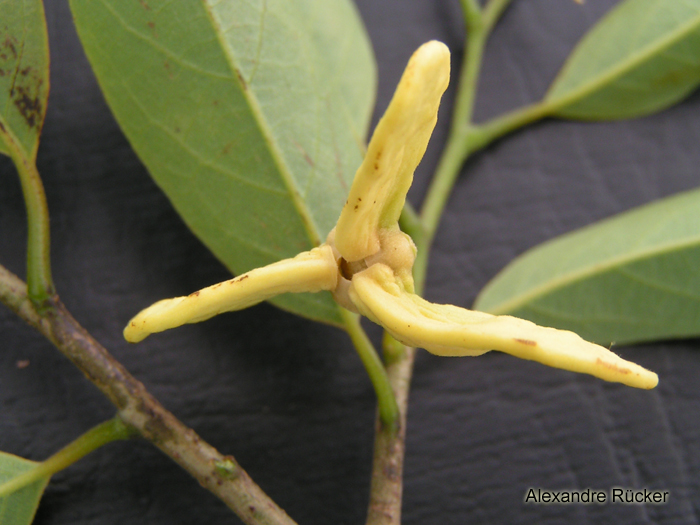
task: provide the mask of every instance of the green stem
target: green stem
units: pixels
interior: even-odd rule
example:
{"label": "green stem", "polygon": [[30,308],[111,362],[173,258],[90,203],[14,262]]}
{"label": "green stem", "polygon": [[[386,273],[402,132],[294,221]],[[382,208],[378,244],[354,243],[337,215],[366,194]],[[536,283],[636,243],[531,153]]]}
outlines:
{"label": "green stem", "polygon": [[424,242],[418,245],[418,258],[414,266],[414,274],[417,290],[422,291],[427,265],[427,255],[446,203],[462,164],[468,154],[467,141],[483,54],[490,27],[485,26],[483,14],[476,15],[467,3],[464,10],[465,23],[467,27],[467,39],[458,84],[458,90],[448,140],[422,208],[421,217],[425,234]]}
{"label": "green stem", "polygon": [[468,126],[471,120],[479,75],[486,41],[489,33],[484,30],[483,17],[475,15],[469,11],[465,11],[465,23],[467,31],[465,50],[461,65],[458,83],[458,92],[452,117],[451,128],[451,136],[448,143],[452,140],[452,136],[459,137]]}
{"label": "green stem", "polygon": [[41,313],[49,298],[55,293],[51,275],[50,254],[50,236],[48,208],[43,185],[34,160],[29,160],[12,142],[8,150],[18,172],[24,197],[27,214],[28,231],[27,244],[27,278],[28,296]]}
{"label": "green stem", "polygon": [[485,6],[483,10],[483,23],[485,32],[489,34],[501,16],[503,12],[513,0],[490,0]]}
{"label": "green stem", "polygon": [[481,8],[477,0],[460,0],[464,16],[468,27],[472,21],[477,22],[481,17]]}
{"label": "green stem", "polygon": [[519,108],[480,125],[474,126],[469,130],[468,147],[470,152],[476,151],[485,147],[494,141],[526,125],[531,124],[551,114],[555,108],[553,104],[543,101]]}
{"label": "green stem", "polygon": [[495,24],[512,0],[491,0],[477,13],[472,3],[463,1],[465,23],[467,27],[467,41],[460,74],[457,97],[453,114],[449,137],[422,207],[421,216],[424,235],[420,243],[417,242],[418,253],[414,268],[414,275],[417,293],[423,292],[429,251],[447,201],[464,162],[471,153],[487,144],[481,140],[487,136],[481,135],[482,129],[474,127],[471,123],[476,92],[483,55],[486,42]]}
{"label": "green stem", "polygon": [[408,404],[408,397],[416,350],[405,346],[385,332],[383,345],[387,374],[395,395],[399,413],[398,431],[393,431],[377,421],[375,437],[368,515],[366,525],[401,525],[401,520],[403,467],[405,452],[406,420]]}
{"label": "green stem", "polygon": [[340,311],[347,331],[369,376],[377,396],[379,415],[383,426],[393,431],[397,429],[399,424],[399,412],[395,396],[388,378],[386,369],[374,347],[361,325],[359,316],[344,309]]}
{"label": "green stem", "polygon": [[33,468],[10,480],[0,486],[0,499],[9,495],[24,487],[42,479],[47,478],[73,464],[95,450],[113,441],[127,439],[135,435],[135,431],[124,423],[119,416],[94,427],[46,460],[38,464]]}
{"label": "green stem", "polygon": [[417,247],[417,254],[413,269],[416,293],[422,294],[424,287],[429,253],[432,242],[445,206],[461,167],[467,155],[466,147],[467,143],[462,134],[453,134],[452,132],[439,162],[435,177],[432,182],[421,213],[423,225],[423,239],[413,239]]}

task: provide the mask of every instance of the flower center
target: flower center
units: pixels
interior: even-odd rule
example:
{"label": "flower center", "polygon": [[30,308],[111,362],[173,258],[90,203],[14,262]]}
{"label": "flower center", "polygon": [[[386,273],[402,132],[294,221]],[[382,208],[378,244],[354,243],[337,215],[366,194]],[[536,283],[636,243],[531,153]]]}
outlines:
{"label": "flower center", "polygon": [[352,261],[346,260],[335,246],[335,230],[331,231],[326,241],[333,249],[337,262],[339,275],[337,287],[332,292],[336,301],[342,306],[349,310],[357,312],[356,307],[349,297],[349,290],[351,282],[354,276],[366,270],[376,264],[381,264],[390,268],[394,275],[395,280],[401,284],[406,291],[413,293],[413,285],[412,270],[416,254],[416,249],[411,237],[397,229],[379,229],[380,248],[377,252],[363,259]]}

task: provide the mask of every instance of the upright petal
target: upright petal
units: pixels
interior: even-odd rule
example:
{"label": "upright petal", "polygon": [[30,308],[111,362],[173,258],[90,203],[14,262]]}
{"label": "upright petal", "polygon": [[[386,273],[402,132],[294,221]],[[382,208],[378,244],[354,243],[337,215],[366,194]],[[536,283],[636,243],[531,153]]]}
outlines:
{"label": "upright petal", "polygon": [[374,254],[380,249],[379,228],[393,228],[398,220],[416,168],[423,156],[436,122],[440,100],[449,82],[450,66],[450,56],[448,48],[440,42],[432,41],[421,46],[411,57],[387,110],[375,129],[364,160],[356,174],[347,201],[336,226],[336,246],[343,258],[350,262],[357,261]]}
{"label": "upright petal", "polygon": [[337,283],[338,269],[331,247],[325,244],[308,252],[304,252],[291,259],[286,259],[262,268],[255,269],[230,280],[217,284],[193,293],[188,296],[162,300],[143,310],[130,321],[124,330],[124,338],[130,342],[139,342],[151,334],[180,326],[184,324],[202,321],[224,312],[243,309],[283,293],[315,292],[334,289]]}
{"label": "upright petal", "polygon": [[586,341],[573,332],[542,327],[528,321],[508,316],[496,316],[447,305],[436,305],[405,291],[395,279],[390,267],[380,264],[376,264],[353,277],[349,295],[361,313],[381,325],[397,339],[407,345],[424,348],[434,354],[445,356],[476,356],[491,350],[498,350],[524,359],[536,361],[552,367],[590,374],[605,380],[645,389],[654,388],[659,381],[656,374],[625,360],[603,347]]}

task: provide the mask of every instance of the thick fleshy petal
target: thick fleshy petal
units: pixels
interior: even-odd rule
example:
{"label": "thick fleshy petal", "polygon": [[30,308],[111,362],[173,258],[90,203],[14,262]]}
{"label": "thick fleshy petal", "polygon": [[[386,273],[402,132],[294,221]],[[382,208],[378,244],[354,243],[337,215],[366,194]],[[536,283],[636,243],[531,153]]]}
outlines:
{"label": "thick fleshy petal", "polygon": [[654,388],[659,381],[656,374],[625,360],[603,347],[586,341],[572,332],[542,327],[528,321],[508,316],[496,316],[447,305],[436,305],[405,291],[395,279],[392,270],[386,265],[376,264],[353,277],[349,292],[350,298],[361,313],[384,327],[398,340],[410,346],[421,347],[435,354],[445,356],[476,356],[491,350],[498,350],[524,359],[536,361],[552,367],[590,374],[605,380],[645,389]]}
{"label": "thick fleshy petal", "polygon": [[162,300],[143,310],[130,321],[124,330],[124,338],[130,342],[139,342],[152,333],[159,332],[185,324],[203,321],[221,313],[243,309],[283,293],[317,292],[323,290],[332,290],[336,287],[338,272],[337,264],[330,246],[325,244],[308,252],[304,252],[293,258],[280,261],[262,268],[255,269],[230,280],[217,284],[193,293],[188,296]]}
{"label": "thick fleshy petal", "polygon": [[394,95],[384,115],[376,127],[363,162],[356,174],[347,201],[336,226],[336,248],[347,262],[358,261],[375,253],[380,249],[379,229],[396,227],[415,170],[423,156],[436,122],[441,97],[449,83],[450,65],[450,53],[445,45],[434,40],[421,46],[411,57]]}

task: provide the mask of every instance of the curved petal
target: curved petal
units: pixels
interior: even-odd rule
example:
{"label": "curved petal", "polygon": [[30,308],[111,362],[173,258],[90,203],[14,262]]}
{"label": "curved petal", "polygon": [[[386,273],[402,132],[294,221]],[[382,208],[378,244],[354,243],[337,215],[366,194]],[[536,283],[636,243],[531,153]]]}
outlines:
{"label": "curved petal", "polygon": [[304,252],[293,258],[280,261],[262,268],[255,269],[230,280],[214,285],[193,293],[188,296],[162,300],[143,310],[130,321],[124,330],[124,338],[130,342],[139,342],[152,333],[159,332],[189,323],[194,323],[208,319],[220,313],[243,309],[283,293],[315,292],[335,289],[337,282],[338,269],[331,247],[325,244],[308,252]]}
{"label": "curved petal", "polygon": [[377,264],[353,277],[349,296],[362,314],[386,328],[396,339],[410,346],[421,347],[435,354],[445,356],[477,356],[491,350],[498,350],[524,359],[536,361],[552,367],[590,374],[605,380],[645,389],[654,388],[659,381],[656,374],[625,360],[603,347],[586,341],[572,332],[542,327],[528,321],[508,316],[497,316],[446,305],[437,305],[404,291],[396,281],[390,268],[385,265]]}
{"label": "curved petal", "polygon": [[379,228],[395,228],[416,168],[422,158],[435,125],[441,97],[449,82],[450,66],[450,56],[448,48],[440,42],[432,41],[421,46],[411,57],[387,110],[375,129],[364,160],[356,174],[347,201],[336,226],[336,246],[343,258],[349,262],[358,261],[375,253],[380,249]]}

